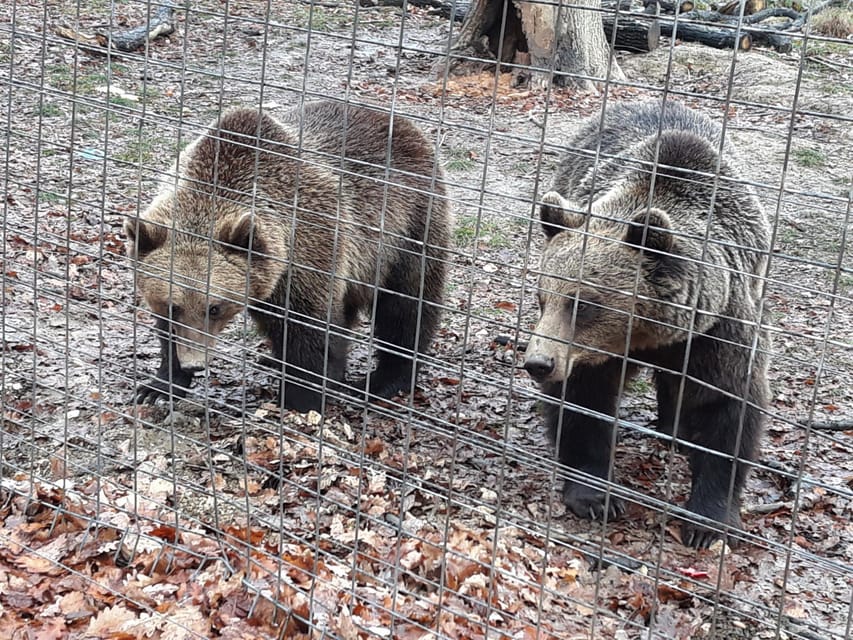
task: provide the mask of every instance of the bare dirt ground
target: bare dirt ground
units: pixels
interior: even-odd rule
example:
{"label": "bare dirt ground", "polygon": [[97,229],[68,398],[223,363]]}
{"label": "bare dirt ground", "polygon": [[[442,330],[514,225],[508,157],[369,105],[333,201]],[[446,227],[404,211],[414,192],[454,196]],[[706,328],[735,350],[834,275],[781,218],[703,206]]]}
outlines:
{"label": "bare dirt ground", "polygon": [[[759,50],[740,54],[678,43],[645,56],[619,57],[630,83],[598,96],[510,87],[508,74],[442,78],[434,73],[450,38],[448,21],[419,10],[359,9],[312,7],[304,3],[274,3],[198,1],[179,15],[177,33],[152,43],[147,57],[91,54],[52,33],[59,23],[90,30],[109,21],[110,2],[31,1],[0,7],[0,119],[5,140],[2,258],[3,365],[0,488],[0,613],[11,629],[40,630],[42,637],[631,638],[849,638],[853,573],[853,431],[804,429],[799,422],[848,423],[853,419],[853,259],[850,254],[853,125],[853,44],[813,42],[785,56]],[[653,435],[654,395],[642,380],[627,391],[622,417],[630,422],[616,456],[617,479],[637,502],[619,522],[592,524],[567,515],[558,498],[560,480],[535,411],[535,390],[511,346],[494,342],[499,334],[523,341],[536,316],[533,282],[540,236],[532,202],[549,184],[564,138],[603,103],[659,95],[662,90],[719,120],[748,159],[747,171],[774,222],[774,244],[764,322],[773,330],[772,408],[761,460],[747,487],[744,518],[749,541],[735,550],[691,551],[679,545],[675,521],[661,514],[661,500],[681,505],[689,488],[685,462]],[[176,153],[226,106],[263,104],[272,114],[321,96],[380,106],[415,119],[438,146],[456,214],[456,243],[442,329],[414,398],[405,406],[332,405],[326,416],[278,416],[269,380],[255,365],[262,341],[249,325],[235,326],[194,395],[172,412],[132,409],[133,384],[154,372],[157,353],[149,315],[134,303],[133,275],[123,255],[122,220],[144,207]],[[141,24],[144,4],[115,2],[115,22]]]}

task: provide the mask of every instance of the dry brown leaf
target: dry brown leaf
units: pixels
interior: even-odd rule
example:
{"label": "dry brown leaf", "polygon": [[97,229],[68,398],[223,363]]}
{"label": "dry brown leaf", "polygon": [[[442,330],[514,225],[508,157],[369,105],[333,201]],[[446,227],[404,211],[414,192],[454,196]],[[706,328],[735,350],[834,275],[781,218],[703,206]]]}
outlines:
{"label": "dry brown leaf", "polygon": [[385,443],[379,438],[373,438],[366,441],[364,451],[366,455],[374,456],[381,453],[385,451]]}
{"label": "dry brown leaf", "polygon": [[[40,626],[36,629],[32,628],[32,624],[28,624],[28,629],[32,634],[33,640],[55,640],[59,638],[67,637],[68,630],[65,620],[61,618],[51,618],[42,621]],[[18,637],[13,635],[12,637]]]}
{"label": "dry brown leaf", "polygon": [[62,448],[51,456],[49,464],[50,465],[51,479],[54,480],[60,480],[67,477],[67,453],[65,447]]}
{"label": "dry brown leaf", "polygon": [[162,626],[161,640],[193,640],[199,637],[210,637],[210,621],[197,606],[176,604],[167,615],[167,622]]}
{"label": "dry brown leaf", "polygon": [[72,590],[62,596],[58,602],[59,608],[63,615],[70,618],[78,619],[81,612],[95,613],[95,609],[92,604],[89,598],[81,591]]}
{"label": "dry brown leaf", "polygon": [[15,565],[29,572],[50,575],[59,575],[65,573],[66,569],[60,564],[62,560],[70,552],[69,545],[69,535],[61,534],[49,543],[40,547],[36,550],[23,553],[12,561]]}
{"label": "dry brown leaf", "polygon": [[115,638],[116,633],[122,631],[131,626],[138,621],[137,615],[121,604],[111,607],[106,607],[101,611],[90,621],[86,631],[86,637],[91,637],[109,639]]}
{"label": "dry brown leaf", "polygon": [[251,546],[255,547],[259,546],[266,534],[264,530],[259,528],[249,529],[244,527],[232,526],[224,526],[224,532],[228,535],[242,542],[248,542]]}
{"label": "dry brown leaf", "polygon": [[517,306],[515,303],[508,301],[498,301],[495,306],[499,309],[510,312],[514,312],[517,310]]}

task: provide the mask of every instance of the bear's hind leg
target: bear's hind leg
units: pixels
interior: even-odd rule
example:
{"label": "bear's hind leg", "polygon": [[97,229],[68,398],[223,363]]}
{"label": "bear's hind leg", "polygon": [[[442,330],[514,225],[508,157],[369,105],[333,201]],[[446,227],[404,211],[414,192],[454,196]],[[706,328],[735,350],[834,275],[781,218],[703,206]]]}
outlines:
{"label": "bear's hind leg", "polygon": [[[444,278],[444,263],[428,257],[426,261],[423,292],[421,296],[421,255],[413,254],[400,259],[393,267],[378,295],[374,326],[375,343],[377,354],[377,367],[369,377],[369,393],[371,397],[389,398],[401,392],[409,393],[419,368],[416,358],[417,353],[426,353],[430,347],[440,321],[440,307]],[[366,378],[354,384],[359,388],[366,388]]]}
{"label": "bear's hind leg", "polygon": [[[546,422],[550,436],[557,448],[559,460],[563,465],[599,478],[608,479],[610,475],[614,424],[613,419],[601,419],[583,414],[571,407],[559,407],[549,403],[546,407]],[[610,416],[616,416],[619,391],[622,380],[622,360],[612,359],[599,366],[579,366],[574,368],[565,384],[564,401]],[[625,512],[622,500],[581,482],[567,479],[563,488],[563,500],[567,507],[578,516],[593,519],[603,518],[606,512],[609,519],[617,518]],[[563,382],[546,384],[543,388],[545,392],[555,398],[559,398],[562,393]],[[635,374],[636,368],[629,365],[625,377],[626,382]]]}

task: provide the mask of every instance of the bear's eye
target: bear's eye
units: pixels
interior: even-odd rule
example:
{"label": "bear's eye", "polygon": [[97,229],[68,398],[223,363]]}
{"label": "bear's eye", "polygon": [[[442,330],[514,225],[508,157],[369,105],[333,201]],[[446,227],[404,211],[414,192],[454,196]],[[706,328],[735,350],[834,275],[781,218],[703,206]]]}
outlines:
{"label": "bear's eye", "polygon": [[169,313],[172,320],[178,320],[181,316],[183,312],[182,306],[175,305],[171,305],[169,309]]}
{"label": "bear's eye", "polygon": [[570,315],[574,312],[576,319],[588,319],[595,314],[597,305],[593,302],[587,301],[580,299],[576,301],[572,298],[566,300],[565,308],[566,313]]}
{"label": "bear's eye", "polygon": [[220,316],[222,312],[221,306],[217,304],[214,304],[209,306],[208,313],[210,318],[215,318]]}

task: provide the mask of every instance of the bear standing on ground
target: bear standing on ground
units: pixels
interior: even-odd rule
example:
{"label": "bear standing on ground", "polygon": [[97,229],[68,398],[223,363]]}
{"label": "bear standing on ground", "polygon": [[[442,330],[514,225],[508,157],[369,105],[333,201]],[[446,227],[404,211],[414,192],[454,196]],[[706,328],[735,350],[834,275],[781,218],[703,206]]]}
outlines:
{"label": "bear standing on ground", "polygon": [[[692,472],[692,491],[686,509],[732,527],[740,527],[740,501],[747,471],[743,461],[755,460],[769,391],[766,377],[769,336],[759,325],[762,284],[770,248],[769,222],[753,190],[742,183],[728,144],[720,155],[721,130],[708,118],[675,102],[617,105],[606,112],[603,127],[598,116],[585,123],[573,140],[539,211],[545,236],[538,293],[541,316],[526,352],[525,368],[547,395],[564,402],[546,405],[546,421],[562,464],[600,478],[610,478],[614,422],[624,384],[643,366],[653,367],[657,393],[660,430],[685,442]],[[564,502],[577,515],[595,518],[620,515],[624,509],[620,500],[586,484],[567,479],[563,492]],[[699,523],[684,521],[681,538],[686,545],[705,547],[720,533]],[[606,417],[580,413],[578,407]]]}
{"label": "bear standing on ground", "polygon": [[[239,108],[226,113],[181,154],[177,179],[167,179],[160,194],[142,215],[125,223],[130,256],[135,259],[138,289],[157,318],[163,359],[155,377],[139,390],[137,401],[145,403],[166,395],[184,396],[195,372],[204,368],[215,338],[236,314],[247,309],[272,346],[272,364],[282,376],[281,406],[302,411],[321,410],[324,381],[331,386],[344,379],[347,359],[346,336],[364,310],[373,317],[373,342],[378,349],[377,368],[369,377],[369,394],[385,398],[410,390],[417,368],[417,354],[428,350],[438,325],[446,270],[444,251],[450,236],[450,221],[442,178],[428,139],[409,121],[374,110],[331,102],[309,103],[278,121],[254,108]],[[353,385],[365,390],[366,379]]]}

